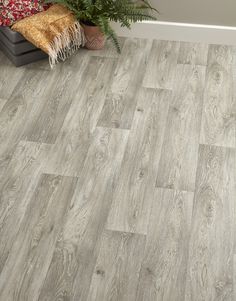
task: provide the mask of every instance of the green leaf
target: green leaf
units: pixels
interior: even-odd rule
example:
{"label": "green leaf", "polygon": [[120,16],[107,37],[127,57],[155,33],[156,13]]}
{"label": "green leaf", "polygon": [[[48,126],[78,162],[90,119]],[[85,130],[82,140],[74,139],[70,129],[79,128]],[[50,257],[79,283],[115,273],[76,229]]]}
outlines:
{"label": "green leaf", "polygon": [[156,18],[153,14],[153,12],[158,13],[158,11],[149,4],[148,0],[140,0],[137,2],[133,2],[133,0],[45,0],[46,3],[58,3],[64,5],[74,13],[76,17],[79,21],[88,22],[88,21],[100,27],[101,31],[110,39],[112,40],[116,50],[120,53],[121,51],[117,35],[111,27],[109,23],[111,21],[120,23],[122,27],[126,27],[130,29],[132,23],[138,22],[146,20],[156,20]]}

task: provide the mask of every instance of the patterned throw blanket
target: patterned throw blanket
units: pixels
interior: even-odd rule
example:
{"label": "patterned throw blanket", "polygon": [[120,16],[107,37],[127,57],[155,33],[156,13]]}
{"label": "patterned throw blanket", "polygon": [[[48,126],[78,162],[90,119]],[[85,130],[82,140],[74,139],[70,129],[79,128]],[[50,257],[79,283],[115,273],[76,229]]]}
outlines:
{"label": "patterned throw blanket", "polygon": [[83,30],[73,13],[65,7],[61,5],[57,4],[51,6],[48,10],[26,18],[15,23],[12,27],[12,29],[22,34],[26,39],[39,48],[40,48],[49,55],[49,59],[51,67],[60,60],[65,60],[81,46],[85,45],[85,39]]}
{"label": "patterned throw blanket", "polygon": [[0,11],[0,25],[10,25],[14,23],[11,29],[20,33],[29,41],[37,47],[41,49],[49,55],[49,61],[52,68],[59,60],[64,60],[67,58],[79,48],[85,44],[85,38],[83,30],[78,21],[72,12],[64,6],[57,4],[50,6],[44,4],[38,0],[23,0],[19,1],[7,0],[0,0],[0,8],[4,6],[4,10]]}
{"label": "patterned throw blanket", "polygon": [[43,1],[37,0],[0,0],[0,26],[10,26],[17,21],[29,16],[36,14],[36,13],[41,12],[45,10],[50,6],[41,2]]}

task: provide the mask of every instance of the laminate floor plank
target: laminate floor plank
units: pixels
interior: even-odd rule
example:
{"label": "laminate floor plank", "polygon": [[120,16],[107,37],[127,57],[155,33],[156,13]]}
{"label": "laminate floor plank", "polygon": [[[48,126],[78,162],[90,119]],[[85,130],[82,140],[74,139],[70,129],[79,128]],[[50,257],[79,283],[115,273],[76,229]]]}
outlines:
{"label": "laminate floor plank", "polygon": [[189,253],[187,278],[185,300],[234,300],[233,293],[233,261],[234,247],[235,217],[234,213],[235,207],[236,183],[236,175],[235,171],[236,161],[236,150],[219,147],[205,145],[201,145],[199,153],[199,160],[197,176],[197,182],[195,195]]}
{"label": "laminate floor plank", "polygon": [[37,61],[26,65],[22,68],[29,69],[33,69],[39,71],[39,70],[44,71],[46,71],[51,74],[54,73],[59,73],[64,71],[65,73],[64,69],[70,70],[73,69],[75,73],[78,72],[81,67],[84,63],[84,59],[89,57],[88,52],[85,51],[84,52],[82,48],[77,52],[76,52],[69,57],[66,61],[66,63],[62,62],[60,62],[51,68],[48,59]]}
{"label": "laminate floor plank", "polygon": [[233,301],[236,297],[236,256],[234,253],[233,262]]}
{"label": "laminate floor plank", "polygon": [[178,64],[185,64],[198,65],[207,66],[208,50],[209,45],[207,44],[200,43],[196,43],[180,42],[180,47],[178,59]]}
{"label": "laminate floor plank", "polygon": [[236,147],[235,134],[236,123],[235,120],[236,113],[235,108],[235,99],[233,96],[233,52],[232,47],[220,45],[211,45],[209,48],[208,62],[206,78],[203,112],[201,134],[201,143],[205,144],[228,147]]}
{"label": "laminate floor plank", "polygon": [[65,214],[69,207],[73,194],[77,180],[77,178],[65,177],[43,174],[40,179],[34,194],[31,199],[26,212],[16,240],[10,252],[1,275],[0,282],[0,300],[18,300],[31,301],[38,300],[39,290],[45,278],[48,268],[50,264],[55,245],[56,240],[61,228]]}
{"label": "laminate floor plank", "polygon": [[0,113],[2,109],[7,101],[7,99],[0,98]]}
{"label": "laminate floor plank", "polygon": [[50,301],[62,299],[75,301],[80,300],[87,300],[87,297],[95,263],[98,255],[99,243],[109,211],[114,187],[123,156],[127,140],[128,135],[127,131],[117,129],[97,128],[84,165],[68,214],[66,216],[66,221],[63,227],[62,232],[58,240],[51,264],[41,292],[39,300],[50,300]]}
{"label": "laminate floor plank", "polygon": [[106,58],[90,57],[87,69],[86,67],[83,74],[83,80],[78,88],[76,96],[72,103],[60,132],[48,157],[48,162],[46,166],[45,172],[71,176],[79,176],[84,163],[97,122],[104,103],[106,93],[109,86],[111,75],[116,63],[116,59],[110,58]]}
{"label": "laminate floor plank", "polygon": [[164,141],[159,166],[156,183],[157,187],[170,188],[188,191],[194,191],[195,185],[196,172],[198,155],[199,140],[201,125],[201,117],[203,97],[205,76],[205,67],[200,66],[182,65],[177,65],[177,74],[173,91],[173,98],[171,102],[167,119],[167,124],[164,136]]}
{"label": "laminate floor plank", "polygon": [[1,199],[0,216],[0,272],[1,272],[7,259],[8,255],[15,240],[25,213],[28,203],[30,197],[33,193],[45,158],[49,150],[48,145],[44,145],[22,141],[18,145],[9,164],[5,173],[3,182],[0,187],[0,201]]}
{"label": "laminate floor plank", "polygon": [[[0,146],[0,174],[2,178],[5,170],[11,158],[12,153],[14,152],[16,146],[21,139],[27,125],[28,117],[34,105],[40,102],[41,96],[45,87],[43,85],[46,80],[46,73],[38,72],[31,70],[24,73],[19,79],[19,81],[15,88],[0,112],[0,141],[2,142]],[[12,73],[8,70],[10,75]]]}
{"label": "laminate floor plank", "polygon": [[0,301],[110,301],[235,301],[236,211],[235,200],[236,190],[236,47],[230,46],[130,38],[120,38],[122,53],[118,55],[110,40],[103,50],[89,51],[83,48],[64,62],[58,64],[51,70],[47,59],[17,68],[0,51]]}
{"label": "laminate floor plank", "polygon": [[[235,45],[232,49],[233,55],[233,64],[232,68],[233,70],[232,69],[233,77],[233,112],[235,112],[235,125],[236,123],[236,47]],[[236,128],[235,129],[235,142],[236,140]],[[236,127],[236,125],[234,126]]]}
{"label": "laminate floor plank", "polygon": [[114,72],[113,81],[107,94],[103,109],[100,118],[98,122],[98,126],[116,128],[130,129],[137,101],[137,92],[142,83],[142,81],[147,62],[148,55],[151,47],[151,41],[147,40],[133,39],[127,39],[124,44],[122,54],[118,59],[117,66]]}
{"label": "laminate floor plank", "polygon": [[149,217],[151,206],[152,192],[155,186],[155,180],[158,169],[158,164],[161,152],[161,148],[164,137],[164,133],[169,105],[172,95],[170,91],[165,90],[141,89],[138,93],[138,102],[131,130],[120,173],[106,227],[111,230],[128,232],[146,234],[149,221]]}
{"label": "laminate floor plank", "polygon": [[193,202],[193,193],[166,189],[161,189],[157,188],[153,195],[152,207],[145,248],[144,257],[139,278],[139,283],[136,298],[137,301],[157,301],[161,300],[165,301],[176,300],[180,301],[184,300],[185,286],[187,267],[188,246],[190,233]]}
{"label": "laminate floor plank", "polygon": [[65,118],[69,110],[73,100],[77,99],[77,92],[84,70],[89,60],[86,57],[85,60],[81,62],[81,68],[76,71],[72,68],[64,68],[60,65],[61,69],[56,72],[52,72],[51,76],[49,76],[47,83],[44,88],[44,92],[41,97],[41,102],[34,106],[34,110],[28,118],[28,125],[22,138],[30,141],[48,143],[54,144],[63,124]]}
{"label": "laminate floor plank", "polygon": [[143,81],[143,86],[148,88],[171,89],[173,88],[174,81],[176,73],[177,59],[178,59],[180,43],[179,42],[165,41],[154,40],[152,46],[151,52],[148,58],[148,62]]}
{"label": "laminate floor plank", "polygon": [[87,300],[94,301],[106,300],[125,301],[135,300],[135,298],[138,282],[138,277],[143,257],[143,247],[145,244],[145,236],[130,233],[107,231],[103,232],[99,255],[94,270],[89,293]]}
{"label": "laminate floor plank", "polygon": [[0,58],[0,98],[7,99],[10,97],[14,89],[18,83],[21,79],[24,73],[24,69],[18,68],[16,69],[14,65],[12,65],[12,63],[6,59],[4,55],[2,54]]}

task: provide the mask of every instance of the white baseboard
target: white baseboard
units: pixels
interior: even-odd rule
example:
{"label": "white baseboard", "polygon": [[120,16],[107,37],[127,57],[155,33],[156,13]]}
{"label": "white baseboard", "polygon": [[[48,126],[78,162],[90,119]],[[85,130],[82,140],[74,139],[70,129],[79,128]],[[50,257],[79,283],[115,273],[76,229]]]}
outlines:
{"label": "white baseboard", "polygon": [[212,25],[192,24],[170,22],[150,21],[138,23],[132,25],[132,29],[123,28],[113,22],[112,26],[116,31],[119,36],[130,37],[145,38],[152,39],[173,40],[177,41],[200,42],[204,43],[215,44],[236,45],[236,27],[232,27]]}

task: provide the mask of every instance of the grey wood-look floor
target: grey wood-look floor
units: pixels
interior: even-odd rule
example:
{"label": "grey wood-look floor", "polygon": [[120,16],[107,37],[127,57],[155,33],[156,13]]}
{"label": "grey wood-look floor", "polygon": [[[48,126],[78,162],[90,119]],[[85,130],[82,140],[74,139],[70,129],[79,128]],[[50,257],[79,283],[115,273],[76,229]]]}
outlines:
{"label": "grey wood-look floor", "polygon": [[46,60],[17,69],[0,53],[0,301],[196,301],[236,301],[236,49],[230,46],[208,45],[194,43],[133,39],[121,39],[122,54],[118,56],[109,43],[103,51],[90,52],[83,49],[65,63],[58,65],[51,71]]}

